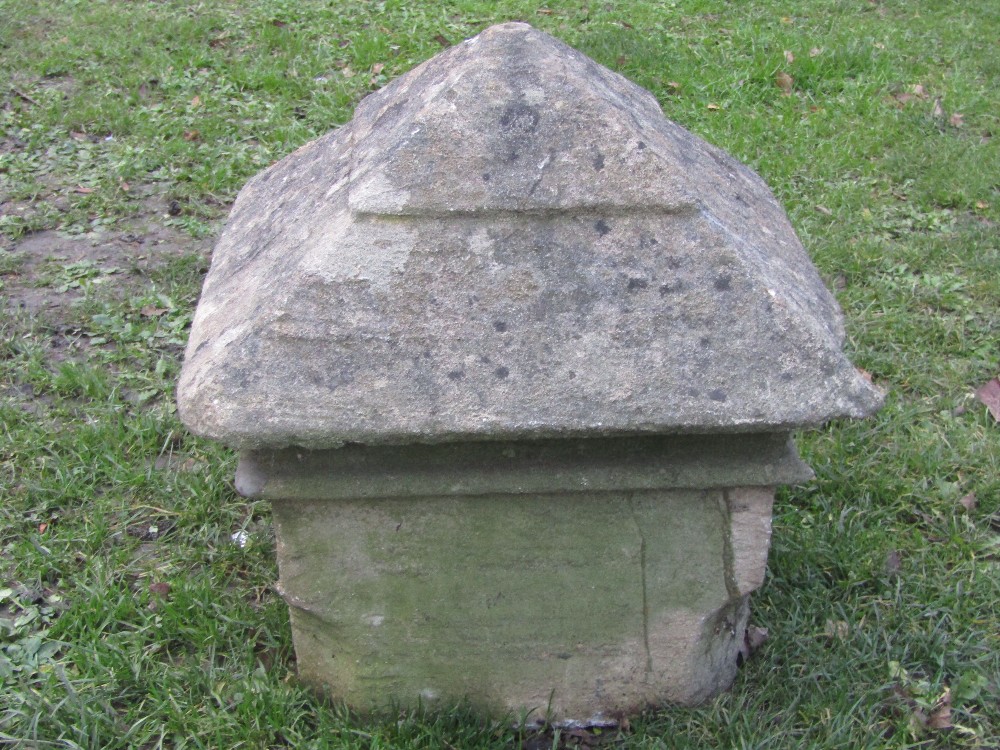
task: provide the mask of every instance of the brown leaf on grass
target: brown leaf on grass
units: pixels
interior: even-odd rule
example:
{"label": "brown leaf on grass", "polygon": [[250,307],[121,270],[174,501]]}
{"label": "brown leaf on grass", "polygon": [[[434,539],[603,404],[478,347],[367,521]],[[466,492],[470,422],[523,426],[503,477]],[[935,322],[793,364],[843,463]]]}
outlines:
{"label": "brown leaf on grass", "polygon": [[794,56],[792,52],[786,49],[783,54],[787,64],[791,65],[794,61]]}
{"label": "brown leaf on grass", "polygon": [[158,317],[170,310],[167,308],[159,308],[152,305],[147,305],[140,309],[140,314],[145,317]]}
{"label": "brown leaf on grass", "polygon": [[672,94],[676,94],[680,92],[681,88],[681,84],[676,81],[667,81],[666,86]]}
{"label": "brown leaf on grass", "polygon": [[975,204],[975,208],[982,210],[988,209],[989,205],[986,201],[978,200]]}
{"label": "brown leaf on grass", "polygon": [[439,43],[441,46],[446,48],[451,46],[450,41],[442,34],[438,34],[433,37],[435,41]]}
{"label": "brown leaf on grass", "polygon": [[199,95],[195,95],[190,102],[190,107],[199,107],[201,104],[201,100]]}
{"label": "brown leaf on grass", "polygon": [[814,47],[809,50],[809,56],[811,57],[815,57],[821,54],[822,53],[822,49],[817,47]]}
{"label": "brown leaf on grass", "polygon": [[183,139],[192,142],[200,140],[200,132],[197,130],[188,130],[183,132]]}
{"label": "brown leaf on grass", "polygon": [[975,398],[986,406],[996,421],[1000,422],[1000,378],[994,378],[979,388],[975,393]]}
{"label": "brown leaf on grass", "polygon": [[376,63],[372,65],[371,72],[372,74],[377,76],[383,71],[385,67],[385,63]]}
{"label": "brown leaf on grass", "polygon": [[82,194],[89,194],[95,192],[94,188],[78,185],[74,190],[74,192]]}
{"label": "brown leaf on grass", "polygon": [[838,620],[827,620],[824,629],[824,636],[832,640],[844,640],[848,637],[849,631],[849,626],[846,621]]}
{"label": "brown leaf on grass", "polygon": [[942,730],[954,728],[951,719],[951,706],[952,702],[950,688],[946,688],[944,692],[936,703],[934,708],[927,719],[927,727],[931,729]]}
{"label": "brown leaf on grass", "polygon": [[541,8],[536,10],[536,14],[541,15],[549,16],[553,15],[553,10],[545,8]]}
{"label": "brown leaf on grass", "polygon": [[79,141],[84,141],[89,139],[86,134],[82,132],[76,131],[70,131],[70,135],[72,139]]}
{"label": "brown leaf on grass", "polygon": [[948,121],[950,125],[957,128],[963,126],[964,114],[956,112],[952,114]]}
{"label": "brown leaf on grass", "polygon": [[739,649],[739,653],[745,661],[765,643],[769,634],[768,629],[755,626],[749,626],[744,632],[744,637]]}
{"label": "brown leaf on grass", "polygon": [[884,564],[885,571],[890,577],[894,577],[898,575],[902,567],[900,553],[895,550],[890,550],[886,556]]}
{"label": "brown leaf on grass", "polygon": [[976,493],[968,493],[957,501],[960,506],[967,512],[971,512],[975,510],[978,504]]}
{"label": "brown leaf on grass", "polygon": [[717,111],[721,110],[721,109],[720,105],[714,103],[710,103],[707,105],[707,109],[711,111]]}
{"label": "brown leaf on grass", "polygon": [[794,79],[787,73],[783,71],[778,71],[775,75],[775,83],[782,91],[785,96],[791,95],[794,83]]}
{"label": "brown leaf on grass", "polygon": [[130,192],[131,188],[130,184],[126,181],[122,180],[119,184],[119,188],[124,192]]}
{"label": "brown leaf on grass", "polygon": [[746,639],[752,651],[755,651],[761,647],[767,639],[769,635],[769,629],[755,626],[750,626],[746,632]]}
{"label": "brown leaf on grass", "polygon": [[936,118],[940,118],[944,117],[944,111],[942,105],[942,101],[940,97],[935,99],[932,110],[932,117]]}
{"label": "brown leaf on grass", "polygon": [[170,587],[169,583],[163,582],[158,582],[149,584],[149,592],[154,595],[165,597],[169,593]]}
{"label": "brown leaf on grass", "polygon": [[628,58],[624,55],[619,55],[616,59],[616,67],[623,67],[627,62]]}
{"label": "brown leaf on grass", "polygon": [[286,22],[276,18],[271,20],[271,25],[277,28],[284,28],[289,24]]}
{"label": "brown leaf on grass", "polygon": [[818,212],[824,215],[829,216],[833,216],[833,211],[822,205],[818,204],[813,208]]}
{"label": "brown leaf on grass", "polygon": [[43,522],[44,523],[40,523],[38,527],[38,531],[40,534],[44,534],[48,527],[48,524]]}

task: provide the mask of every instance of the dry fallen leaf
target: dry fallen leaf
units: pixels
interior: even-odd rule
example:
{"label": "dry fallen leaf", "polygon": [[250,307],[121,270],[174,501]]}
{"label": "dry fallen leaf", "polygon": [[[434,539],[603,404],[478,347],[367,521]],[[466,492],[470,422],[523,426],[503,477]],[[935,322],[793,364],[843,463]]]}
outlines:
{"label": "dry fallen leaf", "polygon": [[969,493],[958,500],[958,504],[964,508],[966,512],[971,512],[975,510],[978,504],[976,493]]}
{"label": "dry fallen leaf", "polygon": [[810,49],[809,54],[810,57],[815,57],[822,53],[822,49],[817,47],[814,47]]}
{"label": "dry fallen leaf", "polygon": [[954,727],[951,721],[951,697],[950,688],[946,688],[944,692],[938,700],[933,710],[927,720],[927,726],[932,729],[942,730]]}
{"label": "dry fallen leaf", "polygon": [[752,650],[756,650],[760,648],[767,639],[769,635],[769,629],[755,626],[751,626],[747,631],[747,639]]}
{"label": "dry fallen leaf", "polygon": [[846,621],[836,620],[827,620],[824,629],[824,635],[831,640],[844,640],[848,637],[849,631],[849,626]]}
{"label": "dry fallen leaf", "polygon": [[721,109],[720,105],[714,103],[710,103],[707,105],[707,109],[713,111],[717,111],[721,110]]}
{"label": "dry fallen leaf", "polygon": [[822,205],[818,204],[815,206],[815,210],[820,213],[827,216],[832,216],[834,211]]}
{"label": "dry fallen leaf", "polygon": [[433,37],[441,46],[446,48],[452,46],[449,40],[441,34],[438,34]]}
{"label": "dry fallen leaf", "polygon": [[131,187],[129,183],[123,180],[121,180],[119,185],[120,189],[124,192],[126,192],[130,191]]}
{"label": "dry fallen leaf", "polygon": [[169,308],[159,308],[152,305],[147,305],[140,309],[140,314],[145,317],[157,317],[169,311]]}
{"label": "dry fallen leaf", "polygon": [[681,88],[681,83],[674,81],[668,81],[666,84],[667,88],[671,90],[671,93],[678,93]]}
{"label": "dry fallen leaf", "polygon": [[169,583],[163,582],[149,584],[149,593],[159,596],[165,596],[169,593],[170,587]]}
{"label": "dry fallen leaf", "polygon": [[542,9],[537,9],[536,12],[539,15],[544,15],[548,16],[553,14],[553,11],[551,9],[541,8]]}
{"label": "dry fallen leaf", "polygon": [[927,99],[927,93],[924,86],[920,84],[916,84],[911,87],[911,92],[916,96],[922,99]]}
{"label": "dry fallen leaf", "polygon": [[775,75],[775,83],[782,91],[784,96],[788,96],[791,94],[794,83],[794,79],[787,73],[783,71],[778,71]]}
{"label": "dry fallen leaf", "polygon": [[200,96],[196,95],[195,95],[190,102],[190,106],[195,107],[196,107],[200,106],[201,102]]}
{"label": "dry fallen leaf", "polygon": [[788,50],[784,50],[784,57],[786,61],[789,65],[793,63],[795,58],[792,52]]}
{"label": "dry fallen leaf", "polygon": [[766,642],[769,634],[768,629],[755,626],[749,626],[744,633],[744,638],[739,650],[741,656],[746,660]]}
{"label": "dry fallen leaf", "polygon": [[38,527],[38,530],[40,534],[44,534],[48,527],[48,523],[40,523]]}
{"label": "dry fallen leaf", "polygon": [[900,92],[893,95],[893,99],[899,104],[903,106],[907,104],[916,97],[914,94],[906,92]]}
{"label": "dry fallen leaf", "polygon": [[891,550],[886,556],[884,565],[886,573],[891,577],[897,576],[901,569],[901,558],[899,552],[895,550]]}
{"label": "dry fallen leaf", "polygon": [[383,63],[375,63],[371,69],[372,74],[377,76],[384,70],[385,66]]}
{"label": "dry fallen leaf", "polygon": [[963,126],[964,114],[955,112],[957,113],[953,113],[949,119],[949,124],[957,128]]}
{"label": "dry fallen leaf", "polygon": [[277,19],[272,19],[271,24],[275,27],[282,28],[288,25],[287,22]]}
{"label": "dry fallen leaf", "polygon": [[188,130],[183,132],[183,136],[184,140],[191,141],[195,141],[199,140],[200,136],[200,132],[197,130]]}
{"label": "dry fallen leaf", "polygon": [[975,398],[985,405],[996,421],[1000,422],[1000,378],[995,378],[978,388],[975,394]]}
{"label": "dry fallen leaf", "polygon": [[89,194],[94,192],[95,190],[94,188],[86,187],[78,185],[75,189],[74,192],[82,194]]}
{"label": "dry fallen leaf", "polygon": [[980,200],[975,202],[975,206],[977,209],[982,210],[989,208],[989,204],[984,201]]}
{"label": "dry fallen leaf", "polygon": [[932,116],[936,118],[940,118],[944,116],[944,111],[941,103],[942,101],[940,97],[935,99],[934,104],[932,110]]}

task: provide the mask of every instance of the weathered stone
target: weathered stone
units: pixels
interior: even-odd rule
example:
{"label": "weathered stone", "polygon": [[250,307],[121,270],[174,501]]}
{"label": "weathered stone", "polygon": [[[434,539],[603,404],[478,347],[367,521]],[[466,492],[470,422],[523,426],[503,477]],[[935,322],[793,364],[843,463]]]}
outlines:
{"label": "weathered stone", "polygon": [[282,592],[290,607],[300,675],[356,707],[463,697],[502,710],[536,709],[562,721],[599,722],[650,704],[700,702],[732,681],[753,591],[764,579],[774,486],[809,477],[787,436],[789,429],[874,411],[881,398],[844,357],[842,319],[776,201],[759,176],[666,119],[650,94],[525,24],[504,24],[441,54],[360,103],[353,122],[295,152],[251,181],[241,193],[215,253],[195,317],[178,393],[181,416],[192,430],[243,449],[236,480],[240,492],[274,502]]}
{"label": "weathered stone", "polygon": [[748,594],[762,583],[769,545],[772,486],[729,487],[739,475],[774,483],[799,481],[811,475],[788,442],[770,434],[721,438],[655,437],[617,440],[487,443],[471,446],[350,447],[337,450],[261,452],[243,455],[237,480],[242,492],[273,500],[283,598],[289,603],[300,678],[361,709],[384,707],[388,695],[405,704],[467,698],[498,712],[538,709],[537,715],[593,725],[664,702],[696,703],[726,688],[734,678],[748,614]]}
{"label": "weathered stone", "polygon": [[215,252],[193,327],[179,390],[180,414],[193,431],[239,447],[312,446],[637,433],[783,430],[873,411],[880,398],[843,355],[841,317],[776,201],[759,177],[727,155],[665,119],[651,94],[525,24],[504,24],[441,54],[361,102],[352,122],[298,150],[251,181],[241,193]]}

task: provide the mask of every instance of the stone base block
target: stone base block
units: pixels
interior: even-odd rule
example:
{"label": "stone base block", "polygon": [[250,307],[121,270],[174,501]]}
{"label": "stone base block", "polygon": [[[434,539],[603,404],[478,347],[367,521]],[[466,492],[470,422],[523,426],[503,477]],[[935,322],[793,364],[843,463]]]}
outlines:
{"label": "stone base block", "polygon": [[[463,467],[477,482],[455,480],[445,469],[450,449],[426,447],[428,463],[404,461],[424,468],[400,484],[397,497],[363,497],[360,466],[370,464],[376,478],[399,470],[399,456],[390,449],[365,453],[361,459],[337,452],[244,456],[239,479],[242,489],[285,496],[273,498],[282,594],[289,605],[300,678],[359,709],[465,699],[499,713],[533,711],[536,717],[568,722],[603,723],[653,704],[701,702],[731,685],[749,611],[748,594],[763,582],[769,541],[773,486],[607,489],[598,462],[576,462],[582,450],[557,447],[541,462],[537,448],[494,446],[509,463],[488,482],[469,455]],[[664,455],[646,465],[641,451],[624,451],[632,459],[632,484],[648,484],[655,474],[683,484],[703,475],[678,470]],[[518,492],[531,481],[526,462],[544,464],[567,490]],[[781,454],[770,469],[785,478],[802,468],[793,455]],[[718,474],[731,480],[736,452],[724,450],[715,457]],[[450,494],[444,476],[458,483],[459,494]],[[674,459],[685,454],[675,443]]]}

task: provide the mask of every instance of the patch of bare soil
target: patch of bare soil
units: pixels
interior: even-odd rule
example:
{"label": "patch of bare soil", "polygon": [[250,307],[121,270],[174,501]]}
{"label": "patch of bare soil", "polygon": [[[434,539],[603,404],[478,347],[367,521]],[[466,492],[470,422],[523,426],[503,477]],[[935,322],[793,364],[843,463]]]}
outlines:
{"label": "patch of bare soil", "polygon": [[115,233],[94,233],[72,236],[55,231],[46,231],[27,236],[13,245],[10,251],[17,258],[17,268],[3,277],[7,309],[20,310],[49,320],[82,298],[84,286],[66,286],[73,276],[60,273],[82,268],[91,269],[95,282],[119,286],[123,294],[143,286],[150,272],[172,259],[195,253],[208,258],[211,245],[209,240],[195,240],[171,228],[149,222],[134,225]]}
{"label": "patch of bare soil", "polygon": [[9,312],[20,312],[57,324],[61,315],[81,299],[87,286],[102,285],[116,298],[121,298],[148,285],[150,273],[175,259],[195,254],[209,260],[213,239],[198,240],[162,223],[168,212],[153,204],[153,198],[147,201],[147,212],[120,224],[117,230],[72,235],[52,230],[27,235],[16,242],[7,242],[4,249],[13,260],[2,270],[2,302]]}

